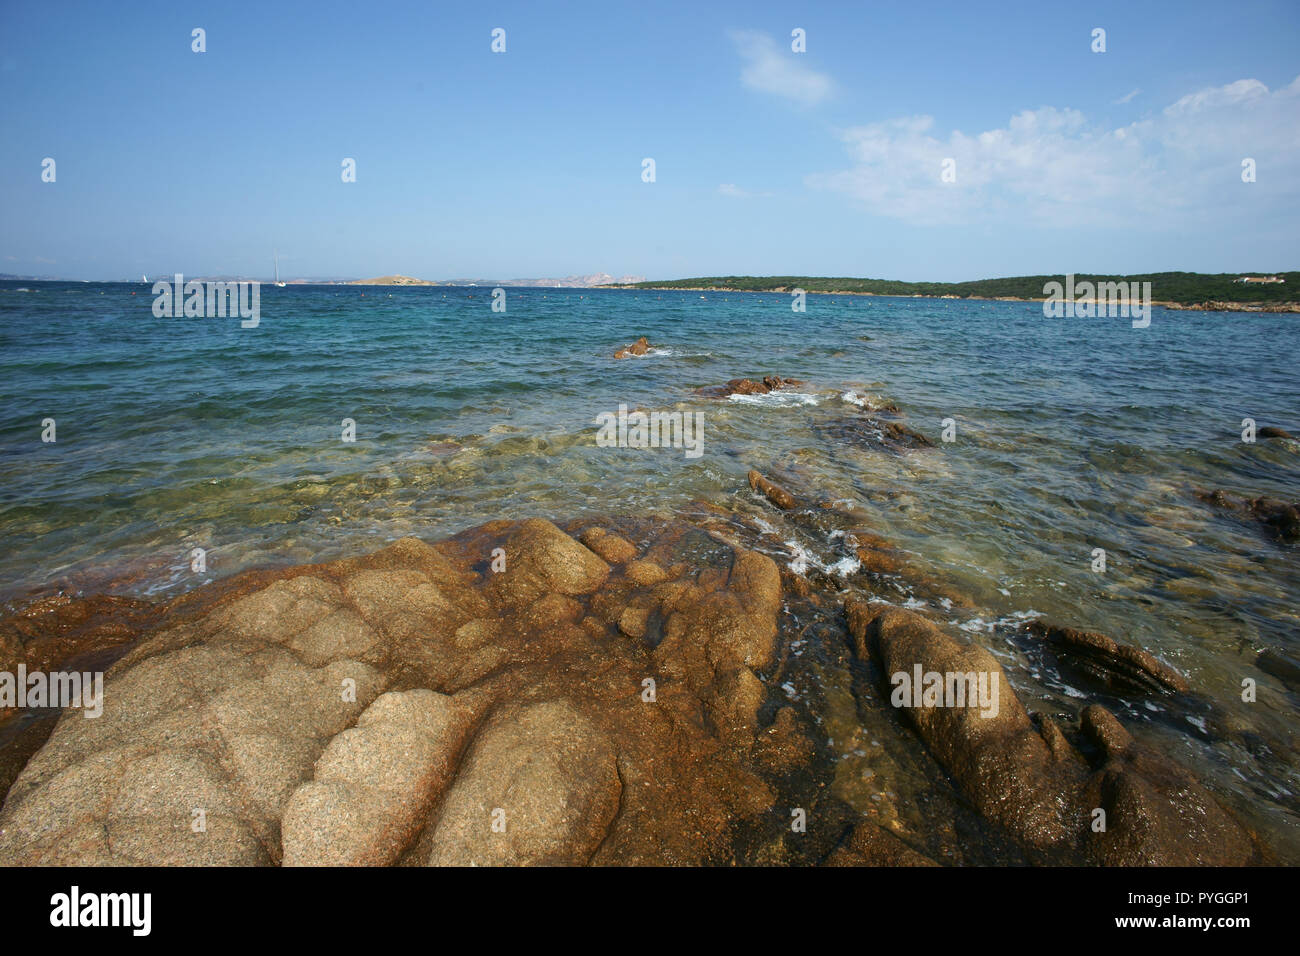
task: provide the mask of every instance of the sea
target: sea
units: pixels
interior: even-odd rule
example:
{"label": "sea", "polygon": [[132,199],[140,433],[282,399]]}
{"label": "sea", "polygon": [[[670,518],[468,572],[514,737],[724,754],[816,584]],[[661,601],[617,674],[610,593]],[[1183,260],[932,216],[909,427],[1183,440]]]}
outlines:
{"label": "sea", "polygon": [[[952,631],[995,652],[1029,709],[1071,717],[1092,695],[1025,644],[1020,625],[1038,616],[1143,648],[1189,677],[1192,703],[1175,706],[1136,697],[1107,700],[1141,739],[1190,766],[1288,862],[1300,862],[1300,695],[1255,662],[1267,647],[1300,658],[1300,546],[1276,541],[1251,516],[1207,504],[1201,492],[1300,500],[1300,443],[1286,439],[1242,440],[1245,419],[1300,435],[1300,315],[1155,309],[1146,329],[1123,317],[1045,318],[1041,303],[809,294],[800,313],[787,293],[573,289],[458,287],[262,286],[255,329],[235,318],[156,317],[150,284],[0,281],[0,599],[11,609],[40,594],[108,592],[162,600],[246,569],[321,561],[372,550],[408,534],[432,540],[495,518],[613,516],[669,519],[708,503],[767,524],[773,558],[798,571],[817,570],[849,591],[871,589],[839,539],[790,522],[748,487],[749,469],[781,477],[797,492],[857,509],[917,566],[975,598],[974,607],[930,607]],[[600,419],[621,409],[699,414],[699,455],[677,447],[617,447],[597,442]],[[839,425],[887,404],[935,447],[910,450],[843,440]],[[734,378],[793,377],[801,384],[767,394],[712,398],[700,391]],[[653,347],[646,355],[616,360],[613,352],[645,335]],[[845,781],[856,781],[858,743],[845,743]],[[898,604],[926,602],[897,589],[879,595]],[[828,729],[852,722],[848,713],[825,716]]]}

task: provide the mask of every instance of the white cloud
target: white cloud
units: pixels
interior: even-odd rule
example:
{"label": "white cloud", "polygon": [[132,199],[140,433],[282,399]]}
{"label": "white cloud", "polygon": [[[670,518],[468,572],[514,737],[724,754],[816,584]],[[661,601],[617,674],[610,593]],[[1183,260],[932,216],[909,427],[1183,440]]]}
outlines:
{"label": "white cloud", "polygon": [[1122,105],[1130,102],[1141,93],[1141,88],[1136,88],[1125,95],[1114,101],[1114,105]]}
{"label": "white cloud", "polygon": [[[935,132],[931,116],[904,117],[844,130],[841,136],[853,161],[850,169],[807,176],[809,186],[844,192],[862,202],[871,212],[920,224],[965,223],[989,217],[1069,226],[1087,223],[1124,224],[1180,211],[1205,217],[1242,207],[1240,168],[1242,158],[1254,157],[1275,188],[1295,196],[1300,188],[1300,76],[1288,86],[1273,92],[1255,79],[1192,93],[1147,119],[1113,129],[1089,123],[1080,111],[1050,107],[1022,111],[1002,127],[973,135]],[[944,159],[955,160],[956,182],[941,182]]]}
{"label": "white cloud", "polygon": [[[1256,79],[1244,79],[1216,88],[1208,88],[1185,96],[1165,109],[1164,113],[1169,116],[1185,115],[1226,106],[1235,106],[1261,100],[1270,95],[1267,86]],[[1293,89],[1300,81],[1300,76],[1292,85]]]}
{"label": "white cloud", "polygon": [[748,88],[776,95],[811,107],[827,98],[834,91],[834,83],[828,75],[808,68],[802,61],[806,54],[797,54],[788,49],[783,49],[768,35],[753,31],[733,31],[730,36],[744,64],[740,76],[742,83]]}

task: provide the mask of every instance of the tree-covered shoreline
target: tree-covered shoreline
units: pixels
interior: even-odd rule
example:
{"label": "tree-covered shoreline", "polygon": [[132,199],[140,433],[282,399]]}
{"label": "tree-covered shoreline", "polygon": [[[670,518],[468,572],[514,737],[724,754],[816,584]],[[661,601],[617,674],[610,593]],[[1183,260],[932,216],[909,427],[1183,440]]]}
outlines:
{"label": "tree-covered shoreline", "polygon": [[[779,276],[726,276],[643,282],[613,287],[639,289],[677,289],[764,292],[787,292],[797,288],[813,293],[975,298],[1043,299],[1045,283],[1063,281],[1065,277],[1059,274],[986,279],[954,283],[940,282],[909,282],[897,280],[841,277]],[[1127,275],[1075,274],[1075,283],[1150,282],[1152,300],[1188,306],[1222,305],[1231,303],[1262,306],[1287,304],[1300,301],[1300,272],[1203,274],[1186,271]],[[1242,275],[1277,276],[1286,280],[1281,283],[1245,283],[1238,281]]]}

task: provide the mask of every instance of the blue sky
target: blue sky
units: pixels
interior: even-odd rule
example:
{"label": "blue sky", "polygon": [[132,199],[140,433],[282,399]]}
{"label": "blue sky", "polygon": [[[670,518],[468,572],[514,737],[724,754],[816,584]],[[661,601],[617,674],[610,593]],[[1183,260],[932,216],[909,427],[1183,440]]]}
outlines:
{"label": "blue sky", "polygon": [[[1282,270],[1300,267],[1300,5],[1293,2],[1061,3],[475,3],[0,3],[0,272],[106,279],[160,273],[267,275],[275,248],[286,276],[546,277],[602,271],[659,278],[719,274],[797,274],[952,280],[1035,273]],[[357,160],[357,182],[340,182],[342,158]],[[506,53],[490,52],[492,28],[506,29]],[[807,53],[791,52],[791,29],[806,30]],[[207,52],[191,52],[192,28],[206,29]],[[1093,28],[1106,29],[1106,53],[1091,52]],[[41,182],[43,158],[56,159],[56,183]],[[1241,161],[1256,160],[1256,182],[1241,182]],[[656,182],[642,182],[642,158],[656,160]],[[942,160],[954,159],[955,182],[941,181]]]}

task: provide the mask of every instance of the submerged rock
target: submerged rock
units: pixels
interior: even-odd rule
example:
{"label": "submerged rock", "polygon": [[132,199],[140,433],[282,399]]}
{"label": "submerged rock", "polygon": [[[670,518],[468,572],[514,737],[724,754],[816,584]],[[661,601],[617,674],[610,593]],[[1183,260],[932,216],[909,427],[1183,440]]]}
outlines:
{"label": "submerged rock", "polygon": [[1278,540],[1288,542],[1300,541],[1300,503],[1289,503],[1273,498],[1262,497],[1253,499],[1250,503],[1250,511],[1270,532]]}
{"label": "submerged rock", "polygon": [[870,414],[864,413],[835,419],[815,426],[815,430],[833,442],[873,449],[882,448],[895,453],[913,449],[934,447],[934,443],[925,436],[902,423]]}
{"label": "submerged rock", "polygon": [[1256,665],[1266,672],[1280,679],[1294,690],[1300,691],[1300,661],[1274,648],[1266,648],[1256,657]]}
{"label": "submerged rock", "polygon": [[1259,429],[1257,433],[1257,437],[1264,438],[1270,438],[1291,439],[1295,438],[1291,434],[1282,428],[1271,426],[1266,426]]}
{"label": "submerged rock", "polygon": [[763,495],[775,506],[786,511],[795,509],[799,504],[794,496],[783,488],[764,477],[756,470],[751,469],[748,473],[748,481],[751,488]]}
{"label": "submerged rock", "polygon": [[1189,688],[1187,680],[1175,670],[1145,651],[1118,643],[1103,634],[1050,624],[1039,619],[1027,624],[1027,630],[1050,643],[1062,657],[1108,687],[1150,693],[1186,692]]}
{"label": "submerged rock", "polygon": [[1209,492],[1199,492],[1197,497],[1217,507],[1249,515],[1259,522],[1274,539],[1283,542],[1300,542],[1300,502],[1290,503],[1272,497],[1264,496],[1249,499],[1233,495],[1221,490]]}
{"label": "submerged rock", "polygon": [[871,823],[863,822],[854,827],[845,840],[825,861],[825,865],[838,867],[875,866],[898,867],[931,867],[939,865],[927,856],[914,850],[899,838],[884,828]]}

